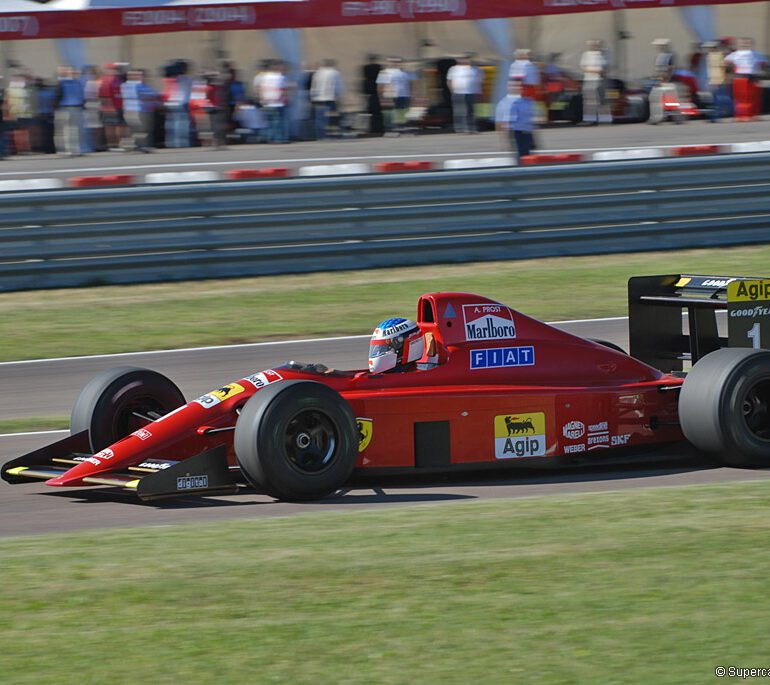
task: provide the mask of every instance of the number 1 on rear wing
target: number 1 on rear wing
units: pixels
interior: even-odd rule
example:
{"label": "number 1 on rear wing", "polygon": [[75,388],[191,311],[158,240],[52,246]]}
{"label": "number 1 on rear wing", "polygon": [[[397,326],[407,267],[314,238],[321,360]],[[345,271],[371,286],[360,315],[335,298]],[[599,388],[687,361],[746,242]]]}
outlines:
{"label": "number 1 on rear wing", "polygon": [[[679,274],[631,277],[628,285],[630,355],[665,372],[683,372],[686,362],[693,364],[707,354],[723,347],[770,348],[770,279],[743,276],[737,277]],[[719,312],[726,312],[725,320]]]}

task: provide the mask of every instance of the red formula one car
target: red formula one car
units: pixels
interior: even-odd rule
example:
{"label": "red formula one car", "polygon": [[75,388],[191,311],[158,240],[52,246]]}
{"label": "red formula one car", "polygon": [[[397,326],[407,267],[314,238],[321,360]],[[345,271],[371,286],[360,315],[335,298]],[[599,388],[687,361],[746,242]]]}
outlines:
{"label": "red formula one car", "polygon": [[[770,351],[724,347],[729,344],[759,346],[770,308],[770,281],[675,275],[630,280],[631,356],[606,344],[576,337],[487,298],[465,293],[431,293],[419,298],[417,321],[433,363],[419,363],[399,372],[335,371],[318,364],[289,363],[249,375],[187,403],[175,384],[157,372],[121,367],[98,375],[83,388],[72,410],[70,437],[4,464],[1,477],[13,484],[41,478],[53,486],[108,485],[136,492],[142,499],[233,492],[244,481],[275,497],[291,500],[320,498],[340,488],[356,469],[363,472],[444,471],[537,462],[556,457],[568,462],[632,455],[688,438],[697,448],[720,455],[729,464],[770,466]],[[716,311],[729,308],[729,340],[719,336]],[[682,308],[689,311],[689,334],[683,332]],[[682,368],[688,358],[695,365],[684,378]]]}

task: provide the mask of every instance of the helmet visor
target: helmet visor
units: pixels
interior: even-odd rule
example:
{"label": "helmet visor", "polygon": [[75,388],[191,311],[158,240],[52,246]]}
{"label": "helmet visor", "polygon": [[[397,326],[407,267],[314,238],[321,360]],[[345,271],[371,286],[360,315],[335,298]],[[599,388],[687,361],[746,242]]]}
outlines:
{"label": "helmet visor", "polygon": [[372,341],[369,348],[369,358],[372,359],[379,357],[388,353],[389,352],[397,352],[403,343],[403,341],[397,346],[393,344],[393,340],[382,340],[378,341]]}

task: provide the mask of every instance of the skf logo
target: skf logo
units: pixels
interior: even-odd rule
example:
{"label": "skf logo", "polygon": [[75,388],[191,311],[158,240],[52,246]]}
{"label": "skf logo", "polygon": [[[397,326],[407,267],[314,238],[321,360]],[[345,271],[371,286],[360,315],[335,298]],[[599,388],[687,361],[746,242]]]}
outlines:
{"label": "skf logo", "polygon": [[363,452],[369,445],[371,441],[373,432],[373,420],[369,418],[356,418],[356,424],[358,432],[358,451]]}
{"label": "skf logo", "polygon": [[766,301],[770,300],[770,280],[757,280],[753,281],[733,281],[728,286],[728,302],[762,301]]}
{"label": "skf logo", "polygon": [[539,412],[520,412],[494,416],[495,457],[499,459],[544,456],[546,449],[545,413]]}

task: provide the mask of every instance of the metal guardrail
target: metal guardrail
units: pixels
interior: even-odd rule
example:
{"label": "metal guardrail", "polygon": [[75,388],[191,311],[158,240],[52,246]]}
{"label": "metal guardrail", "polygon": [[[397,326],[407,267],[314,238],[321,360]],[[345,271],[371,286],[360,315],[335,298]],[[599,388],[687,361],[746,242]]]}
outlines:
{"label": "metal guardrail", "polygon": [[0,195],[0,291],[71,286],[256,275],[479,260],[509,259],[770,242],[770,154],[763,154],[394,175],[379,175],[106,189],[82,189]]}

